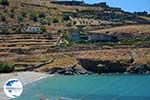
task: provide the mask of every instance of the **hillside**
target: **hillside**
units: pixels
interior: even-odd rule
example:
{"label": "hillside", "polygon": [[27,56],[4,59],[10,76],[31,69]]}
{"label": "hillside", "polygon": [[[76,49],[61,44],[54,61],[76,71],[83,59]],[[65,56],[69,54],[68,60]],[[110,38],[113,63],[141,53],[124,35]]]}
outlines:
{"label": "hillside", "polygon": [[[55,2],[52,0],[10,0],[2,4],[0,0],[0,72],[3,72],[3,68],[1,65],[5,66],[10,67],[7,63],[13,64],[15,67],[14,71],[41,71],[48,72],[55,68],[62,71],[74,68],[74,66],[82,70],[84,69],[81,62],[87,61],[92,62],[104,63],[104,65],[111,64],[110,70],[114,64],[121,64],[127,68],[124,72],[129,68],[131,68],[129,71],[135,70],[144,66],[149,66],[150,58],[150,19],[150,15],[145,12],[139,13],[132,13],[124,11],[120,8],[115,7],[111,7],[104,2],[99,3],[95,4],[87,4],[83,2],[77,2],[79,1],[71,2],[73,1],[65,2]],[[88,37],[88,39],[84,41],[71,41],[68,37],[71,32],[80,32],[79,36]],[[30,28],[32,27],[40,27],[43,31],[39,33],[37,32],[31,33],[26,31],[28,27]],[[88,41],[89,37],[93,36],[95,38],[101,39],[101,41]],[[61,39],[62,45],[53,45]],[[143,67],[148,69],[144,69],[144,73],[148,71],[150,72],[150,68]],[[63,46],[63,40],[68,42]],[[96,68],[103,67],[97,65]]]}
{"label": "hillside", "polygon": [[0,16],[1,22],[0,24],[1,28],[0,27],[1,31],[6,31],[5,27],[12,27],[6,30],[10,32],[10,33],[14,33],[19,32],[17,33],[24,31],[24,28],[28,26],[44,26],[48,32],[52,32],[56,33],[59,32],[65,28],[76,27],[80,27],[80,26],[84,27],[85,30],[98,28],[99,29],[108,28],[112,27],[117,26],[136,24],[142,24],[149,23],[149,21],[150,21],[148,16],[141,16],[121,10],[121,8],[109,7],[107,4],[103,3],[92,5],[87,4],[81,5],[60,5],[53,3],[52,3],[48,0],[9,0],[9,5],[0,5],[0,12],[1,12]]}
{"label": "hillside", "polygon": [[114,27],[113,28],[101,29],[92,31],[90,32],[99,33],[111,33],[109,34],[116,33],[114,34],[121,33],[129,33],[137,35],[141,35],[148,34],[150,33],[150,25],[148,24],[141,25],[143,24],[139,25],[129,25]]}

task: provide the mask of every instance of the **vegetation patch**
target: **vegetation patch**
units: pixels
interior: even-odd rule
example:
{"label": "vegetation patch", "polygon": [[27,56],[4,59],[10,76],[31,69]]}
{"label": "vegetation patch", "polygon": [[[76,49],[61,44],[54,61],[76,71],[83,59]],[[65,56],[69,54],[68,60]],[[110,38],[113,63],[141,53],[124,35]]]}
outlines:
{"label": "vegetation patch", "polygon": [[14,67],[15,69],[14,65],[4,62],[0,61],[0,73],[8,73],[14,71]]}
{"label": "vegetation patch", "polygon": [[150,42],[150,37],[129,37],[131,38],[127,38],[120,40],[121,45],[122,44],[127,44],[129,45],[132,44],[130,45],[135,44],[142,43],[146,43]]}

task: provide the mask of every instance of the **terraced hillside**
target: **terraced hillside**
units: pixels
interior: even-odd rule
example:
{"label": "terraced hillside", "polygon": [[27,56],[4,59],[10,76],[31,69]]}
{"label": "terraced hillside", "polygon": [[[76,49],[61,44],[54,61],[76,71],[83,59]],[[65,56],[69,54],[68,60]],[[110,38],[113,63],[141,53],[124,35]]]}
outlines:
{"label": "terraced hillside", "polygon": [[[82,58],[84,55],[86,59],[87,58],[104,60],[117,61],[125,61],[132,60],[131,53],[133,48],[137,49],[139,54],[138,58],[143,57],[137,63],[144,64],[149,62],[149,49],[150,19],[150,15],[140,15],[124,11],[120,8],[111,7],[105,4],[88,4],[84,3],[83,5],[68,5],[62,4],[60,5],[49,2],[52,0],[8,0],[10,4],[4,5],[0,4],[0,61],[8,62],[15,65],[15,70],[19,71],[24,70],[31,70],[44,71],[50,68],[57,67],[64,67],[77,64],[80,68],[77,58]],[[54,47],[54,44],[57,40],[61,33],[65,33],[63,29],[71,29],[73,28],[77,28],[83,32],[103,33],[107,33],[109,34],[113,33],[119,36],[120,32],[122,37],[128,36],[126,40],[125,38],[122,42],[109,43],[109,42],[102,44],[104,42],[100,42],[99,44],[82,44],[74,44],[76,45],[66,49],[62,52],[58,52]],[[39,34],[30,34],[24,31],[29,26],[37,26],[44,29],[43,33]],[[50,33],[53,34],[50,39],[46,33]],[[129,37],[134,33],[133,38]],[[144,39],[140,37],[144,34]],[[139,38],[134,36],[139,35]],[[141,48],[138,48],[140,44]],[[138,44],[138,46],[135,45]]]}
{"label": "terraced hillside", "polygon": [[13,53],[24,54],[39,53],[46,52],[51,49],[52,49],[52,47],[57,40],[57,37],[58,39],[59,35],[53,35],[52,38],[50,38],[46,35],[38,34],[19,34],[21,35],[15,34],[16,35],[12,34],[14,35],[0,35],[0,50],[1,54],[3,52],[9,52]]}
{"label": "terraced hillside", "polygon": [[[21,30],[25,27],[34,25],[39,26],[44,26],[48,32],[52,32],[57,33],[57,32],[66,28],[77,26],[88,26],[88,28],[87,29],[91,27],[102,29],[100,28],[106,28],[110,27],[126,25],[131,24],[141,24],[150,23],[148,14],[147,16],[137,15],[137,14],[124,11],[120,8],[111,7],[107,5],[98,4],[96,5],[90,5],[85,3],[84,5],[59,5],[51,3],[49,0],[9,0],[9,5],[0,5],[0,13],[1,11],[0,18],[1,21],[0,26],[0,32],[6,32],[15,33]],[[4,26],[10,26],[12,27],[6,30]]]}
{"label": "terraced hillside", "polygon": [[53,46],[59,36],[60,35],[53,35],[50,39],[47,35],[39,34],[18,34],[20,35],[16,34],[11,34],[13,35],[0,35],[0,60],[3,61],[13,62],[16,58],[17,59],[22,56],[26,57],[36,54],[38,55],[39,54],[51,52],[55,51],[54,50]]}
{"label": "terraced hillside", "polygon": [[100,33],[130,33],[136,35],[149,34],[150,32],[150,24],[146,24],[142,25],[143,24],[139,25],[129,25],[117,27],[110,28],[104,29],[99,29],[91,31],[91,32]]}

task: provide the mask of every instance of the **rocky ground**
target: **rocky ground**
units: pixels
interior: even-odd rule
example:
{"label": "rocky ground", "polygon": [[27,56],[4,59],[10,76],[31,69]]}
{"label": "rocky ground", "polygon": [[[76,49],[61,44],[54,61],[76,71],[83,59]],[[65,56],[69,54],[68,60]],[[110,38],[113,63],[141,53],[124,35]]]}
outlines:
{"label": "rocky ground", "polygon": [[61,49],[59,50],[53,46],[56,41],[57,41],[58,35],[53,35],[51,39],[48,38],[44,35],[40,34],[34,35],[36,34],[24,34],[16,35],[18,34],[14,34],[10,35],[1,35],[0,38],[0,61],[6,62],[15,65],[15,71],[29,71],[46,72],[52,74],[56,73],[61,74],[68,75],[83,74],[100,73],[98,74],[105,73],[126,73],[124,72],[131,73],[149,73],[150,69],[150,48],[148,47],[136,47],[132,45],[117,45],[113,46],[103,45],[96,45],[88,44],[84,45],[78,44],[76,46],[72,46],[66,49]]}
{"label": "rocky ground", "polygon": [[[131,49],[127,48],[129,49],[118,49],[98,50],[82,51],[70,52],[57,54],[57,56],[55,60],[51,63],[36,69],[34,70],[38,71],[42,71],[47,72],[51,74],[57,73],[58,74],[71,75],[86,74],[99,73],[97,74],[106,73],[129,73],[144,74],[148,74],[150,71],[150,50],[149,48]],[[58,56],[59,54],[59,58],[57,58]],[[72,62],[69,61],[72,60]],[[71,63],[68,63],[69,62]]]}

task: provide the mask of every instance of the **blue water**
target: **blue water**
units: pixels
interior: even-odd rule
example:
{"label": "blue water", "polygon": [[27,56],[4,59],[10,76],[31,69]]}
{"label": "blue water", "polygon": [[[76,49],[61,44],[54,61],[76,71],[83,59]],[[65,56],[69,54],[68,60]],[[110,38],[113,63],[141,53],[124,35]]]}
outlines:
{"label": "blue water", "polygon": [[150,75],[101,75],[103,76],[97,75],[82,76],[78,75],[80,76],[54,76],[47,79],[44,79],[26,86],[25,88],[24,86],[24,90],[23,95],[14,100],[40,100],[40,98],[48,98],[48,100],[59,100],[58,98],[62,97],[65,98],[69,98],[66,100],[150,100]]}

